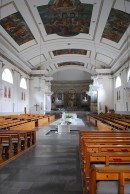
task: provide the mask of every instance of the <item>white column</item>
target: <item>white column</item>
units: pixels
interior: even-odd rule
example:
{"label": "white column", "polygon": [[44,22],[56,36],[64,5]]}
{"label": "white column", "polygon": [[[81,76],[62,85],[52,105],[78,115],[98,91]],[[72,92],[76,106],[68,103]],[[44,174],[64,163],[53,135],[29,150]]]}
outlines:
{"label": "white column", "polygon": [[[37,77],[33,77],[30,81],[30,92],[29,107],[29,112],[32,113],[43,113],[44,111],[44,87],[45,85],[44,80],[40,79],[42,78]],[[36,109],[36,105],[38,105],[37,107]]]}
{"label": "white column", "polygon": [[17,79],[16,77],[17,81],[17,84],[15,88],[16,92],[17,92],[17,112],[21,112],[21,95],[20,84],[21,76],[19,72],[17,72]]}
{"label": "white column", "polygon": [[27,87],[27,91],[26,102],[26,106],[27,114],[29,111],[29,91],[30,85],[29,84],[29,80],[30,79],[26,78]]}
{"label": "white column", "polygon": [[20,76],[18,72],[14,70],[13,73],[13,112],[19,112],[18,105],[20,103],[19,100],[19,78]]}
{"label": "white column", "polygon": [[114,109],[114,102],[113,97],[114,99],[113,83],[113,78],[110,76],[101,76],[103,77],[99,77],[98,82],[100,86],[101,84],[101,86],[98,91],[98,113],[103,112],[105,112],[105,106],[107,106],[109,111],[109,109]]}
{"label": "white column", "polygon": [[45,94],[45,106],[47,113],[49,111],[50,113],[51,109],[51,95]]}

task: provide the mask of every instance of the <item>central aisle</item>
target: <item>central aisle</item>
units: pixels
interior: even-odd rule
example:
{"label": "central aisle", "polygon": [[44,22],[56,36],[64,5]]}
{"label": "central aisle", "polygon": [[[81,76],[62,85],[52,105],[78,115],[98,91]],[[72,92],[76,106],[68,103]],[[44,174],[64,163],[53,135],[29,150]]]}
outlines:
{"label": "central aisle", "polygon": [[[53,133],[48,133],[48,135],[46,135],[42,136],[44,130],[44,134],[46,134],[46,130],[45,132],[44,129],[39,129],[37,132],[38,144],[36,149],[38,149],[36,154],[40,154],[36,156],[40,158],[41,162],[44,169],[43,172],[45,178],[45,182],[43,183],[41,187],[43,188],[45,194],[82,194],[82,187],[80,171],[79,160],[79,136],[78,132],[74,132],[71,134],[63,134],[61,135]],[[33,186],[33,189],[36,189],[36,194],[38,188]]]}

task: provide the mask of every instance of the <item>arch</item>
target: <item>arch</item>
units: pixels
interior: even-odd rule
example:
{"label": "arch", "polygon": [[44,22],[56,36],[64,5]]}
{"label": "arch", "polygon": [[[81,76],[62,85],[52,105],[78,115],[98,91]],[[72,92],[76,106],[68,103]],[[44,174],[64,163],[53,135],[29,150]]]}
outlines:
{"label": "arch", "polygon": [[20,88],[27,89],[27,84],[25,78],[21,78],[20,84]]}
{"label": "arch", "polygon": [[115,88],[117,88],[121,86],[121,79],[119,75],[116,79],[116,84]]}
{"label": "arch", "polygon": [[127,82],[130,82],[130,67],[128,70],[127,78]]}
{"label": "arch", "polygon": [[6,68],[5,68],[2,74],[2,80],[7,82],[13,84],[13,77],[11,72],[10,69]]}

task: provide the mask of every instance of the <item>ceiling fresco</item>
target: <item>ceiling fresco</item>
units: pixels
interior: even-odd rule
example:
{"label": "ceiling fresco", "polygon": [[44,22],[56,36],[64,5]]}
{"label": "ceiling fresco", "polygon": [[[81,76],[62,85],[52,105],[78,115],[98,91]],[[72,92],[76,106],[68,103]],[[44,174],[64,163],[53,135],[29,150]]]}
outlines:
{"label": "ceiling fresco", "polygon": [[37,7],[39,13],[44,26],[47,34],[56,34],[60,36],[65,36],[65,37],[78,35],[80,33],[89,33],[89,31],[91,19],[92,14],[93,6],[92,4],[84,4],[82,3],[78,0],[51,0],[48,5],[40,6]]}
{"label": "ceiling fresco", "polygon": [[58,63],[58,67],[69,66],[84,66],[84,63],[80,62],[64,62],[62,63]]}
{"label": "ceiling fresco", "polygon": [[20,13],[21,12],[17,12],[15,13],[10,15],[2,19],[0,23],[2,26],[6,31],[14,40],[18,45],[21,45],[30,41],[34,39],[34,37],[31,32],[27,24]]}
{"label": "ceiling fresco", "polygon": [[101,73],[103,72],[107,74],[115,72],[124,64],[129,61],[130,53],[130,1],[126,0],[51,0],[2,0],[0,6],[0,13],[1,17],[0,26],[0,51],[5,65],[7,58],[9,63],[13,64],[24,72],[30,75],[30,74],[39,75],[39,74],[52,75],[56,72],[61,71],[64,69],[79,69],[94,75],[96,72]]}
{"label": "ceiling fresco", "polygon": [[111,11],[105,27],[103,34],[103,38],[105,38],[113,41],[118,43],[122,37],[128,27],[129,27],[130,23],[130,14],[124,12],[119,10],[113,9],[111,9]]}
{"label": "ceiling fresco", "polygon": [[87,50],[81,49],[60,49],[62,50],[57,50],[53,51],[54,56],[66,54],[75,54],[86,55],[87,54]]}

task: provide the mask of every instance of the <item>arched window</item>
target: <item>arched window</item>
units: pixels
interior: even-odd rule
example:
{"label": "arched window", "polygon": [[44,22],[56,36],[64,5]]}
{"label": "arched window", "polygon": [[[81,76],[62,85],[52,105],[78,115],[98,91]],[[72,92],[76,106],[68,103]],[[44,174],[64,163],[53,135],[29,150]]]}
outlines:
{"label": "arched window", "polygon": [[25,78],[22,78],[20,82],[20,87],[24,89],[27,89],[27,86]]}
{"label": "arched window", "polygon": [[121,79],[119,75],[116,79],[116,88],[117,88],[121,86]]}
{"label": "arched window", "polygon": [[13,78],[12,74],[10,70],[6,68],[6,70],[5,68],[2,74],[2,80],[3,80],[12,84],[13,84]]}
{"label": "arched window", "polygon": [[130,68],[129,68],[127,76],[127,82],[130,82]]}

